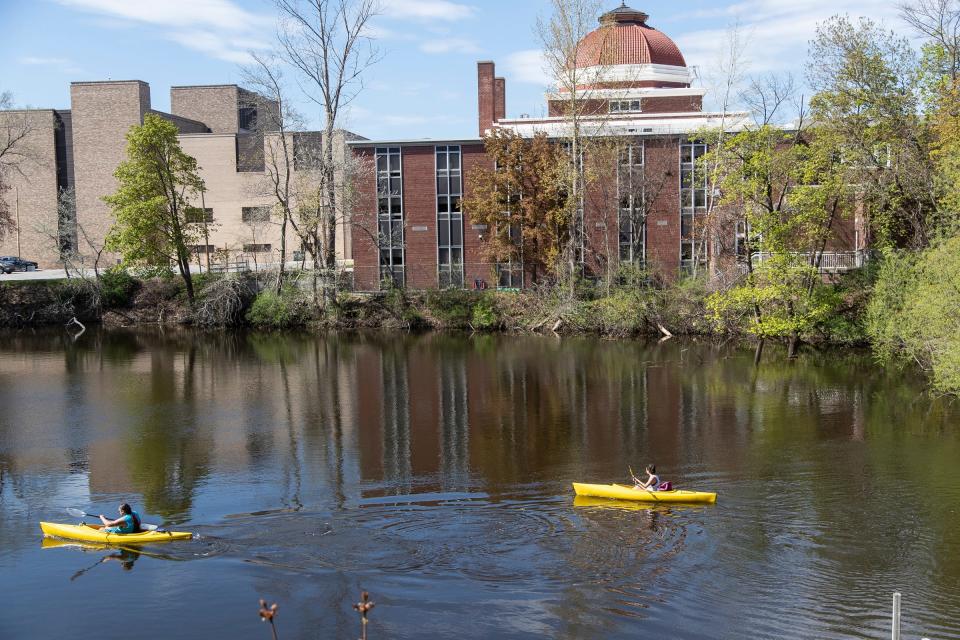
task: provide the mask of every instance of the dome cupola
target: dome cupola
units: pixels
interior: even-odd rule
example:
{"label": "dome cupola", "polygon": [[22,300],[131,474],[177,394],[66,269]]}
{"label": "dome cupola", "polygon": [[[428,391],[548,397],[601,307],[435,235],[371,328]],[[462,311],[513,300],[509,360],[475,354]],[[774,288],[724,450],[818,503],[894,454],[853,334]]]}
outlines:
{"label": "dome cupola", "polygon": [[624,3],[619,7],[600,16],[600,27],[587,35],[581,42],[576,55],[576,65],[581,68],[614,65],[661,65],[673,67],[687,67],[684,58],[676,44],[666,35],[647,24],[648,14],[628,7]]}

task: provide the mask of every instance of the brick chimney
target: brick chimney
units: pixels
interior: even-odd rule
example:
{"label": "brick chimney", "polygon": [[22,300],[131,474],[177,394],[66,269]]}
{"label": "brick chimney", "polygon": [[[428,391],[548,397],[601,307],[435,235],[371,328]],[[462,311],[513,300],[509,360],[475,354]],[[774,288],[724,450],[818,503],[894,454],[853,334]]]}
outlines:
{"label": "brick chimney", "polygon": [[482,61],[477,63],[478,75],[478,114],[479,134],[482,138],[491,127],[496,119],[496,91],[495,68],[494,61]]}
{"label": "brick chimney", "polygon": [[494,118],[496,122],[506,118],[506,105],[505,86],[506,82],[505,78],[497,77],[495,80],[495,109]]}

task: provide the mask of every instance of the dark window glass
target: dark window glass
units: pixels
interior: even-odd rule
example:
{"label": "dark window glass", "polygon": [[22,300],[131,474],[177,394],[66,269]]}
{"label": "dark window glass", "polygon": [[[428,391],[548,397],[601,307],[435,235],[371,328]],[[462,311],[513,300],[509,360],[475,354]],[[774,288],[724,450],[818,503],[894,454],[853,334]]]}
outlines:
{"label": "dark window glass", "polygon": [[445,177],[437,177],[437,195],[446,195],[448,192],[448,179]]}
{"label": "dark window glass", "polygon": [[450,231],[449,224],[444,221],[439,223],[438,228],[438,241],[441,246],[445,246],[450,244]]}
{"label": "dark window glass", "polygon": [[462,231],[462,221],[454,221],[451,225],[451,237],[452,241],[450,244],[458,246],[463,244]]}
{"label": "dark window glass", "polygon": [[242,207],[242,221],[245,223],[268,222],[270,221],[271,213],[271,206],[256,206],[254,207]]}

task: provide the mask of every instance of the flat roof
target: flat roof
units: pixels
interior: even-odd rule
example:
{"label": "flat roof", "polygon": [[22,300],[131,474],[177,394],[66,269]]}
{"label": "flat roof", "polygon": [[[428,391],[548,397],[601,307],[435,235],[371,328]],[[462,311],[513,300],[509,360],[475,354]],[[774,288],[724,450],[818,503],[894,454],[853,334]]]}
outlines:
{"label": "flat roof", "polygon": [[426,138],[414,139],[363,140],[351,140],[346,143],[351,146],[379,146],[402,145],[412,146],[417,145],[429,146],[440,144],[483,144],[485,139],[478,137],[474,138],[433,139]]}
{"label": "flat roof", "polygon": [[147,81],[137,80],[97,80],[95,81],[74,81],[69,84],[74,85],[90,85],[113,84],[125,84],[134,83],[147,85]]}
{"label": "flat roof", "polygon": [[239,88],[239,85],[235,84],[210,84],[208,85],[173,85],[169,88],[174,89],[185,89],[208,88],[226,88],[235,87]]}

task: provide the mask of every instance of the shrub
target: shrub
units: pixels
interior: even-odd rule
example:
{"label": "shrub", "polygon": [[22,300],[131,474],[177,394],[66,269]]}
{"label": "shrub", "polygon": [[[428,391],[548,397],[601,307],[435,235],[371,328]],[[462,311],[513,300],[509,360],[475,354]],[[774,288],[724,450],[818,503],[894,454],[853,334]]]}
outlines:
{"label": "shrub", "polygon": [[255,299],[246,315],[246,320],[256,327],[267,329],[277,329],[301,326],[310,321],[311,317],[309,302],[300,290],[289,286],[279,295],[271,290],[261,292]]}
{"label": "shrub", "polygon": [[100,278],[101,299],[102,305],[106,308],[120,308],[129,307],[133,297],[139,286],[139,282],[128,273],[126,269],[118,265],[103,272]]}
{"label": "shrub", "polygon": [[478,301],[479,295],[468,290],[456,288],[449,288],[437,291],[431,291],[427,296],[427,307],[430,314],[445,328],[457,328],[461,329],[469,327],[473,318],[474,307]]}
{"label": "shrub", "polygon": [[481,295],[473,307],[471,323],[472,327],[476,330],[491,330],[499,327],[502,323],[498,309],[494,297],[490,295]]}
{"label": "shrub", "polygon": [[239,324],[244,316],[244,312],[250,304],[253,293],[253,287],[248,279],[237,276],[214,277],[201,280],[193,313],[194,322],[201,326],[227,326]]}

